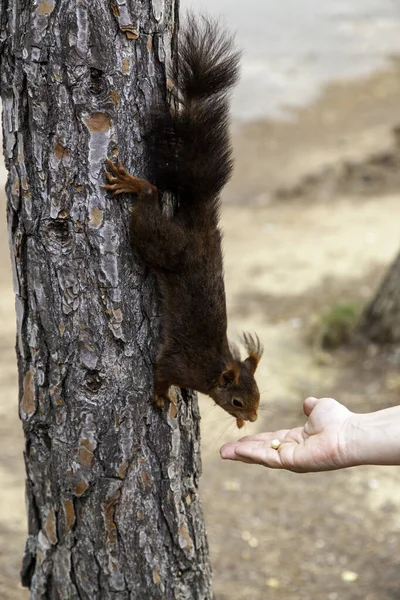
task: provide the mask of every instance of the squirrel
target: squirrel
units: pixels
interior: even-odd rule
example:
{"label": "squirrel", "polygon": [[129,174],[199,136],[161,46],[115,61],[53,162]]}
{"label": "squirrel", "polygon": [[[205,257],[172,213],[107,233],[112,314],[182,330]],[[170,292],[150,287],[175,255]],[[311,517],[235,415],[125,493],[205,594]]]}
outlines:
{"label": "squirrel", "polygon": [[[242,362],[237,346],[229,344],[227,337],[227,319],[220,231],[219,226],[220,191],[229,179],[233,168],[232,151],[229,132],[229,92],[237,80],[240,54],[235,49],[232,37],[216,22],[204,16],[199,20],[189,13],[186,26],[180,34],[178,56],[172,75],[180,108],[174,111],[159,109],[153,117],[153,125],[150,133],[151,157],[155,185],[146,180],[130,175],[120,162],[107,161],[109,171],[104,171],[108,181],[104,188],[116,195],[127,193],[137,195],[137,200],[132,209],[130,228],[132,248],[155,275],[161,298],[162,341],[156,358],[153,403],[162,409],[165,399],[173,402],[169,390],[171,385],[192,389],[210,396],[215,402],[236,419],[237,427],[241,428],[245,421],[255,422],[260,396],[254,375],[263,350],[257,335],[244,334],[243,341],[249,356]],[[178,203],[172,216],[165,214],[158,191],[172,193]]]}

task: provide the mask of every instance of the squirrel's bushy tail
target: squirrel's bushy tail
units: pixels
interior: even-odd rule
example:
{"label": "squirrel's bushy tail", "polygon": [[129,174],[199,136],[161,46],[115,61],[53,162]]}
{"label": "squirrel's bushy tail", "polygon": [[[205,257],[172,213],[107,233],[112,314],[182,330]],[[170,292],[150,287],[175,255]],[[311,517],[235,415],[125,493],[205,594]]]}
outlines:
{"label": "squirrel's bushy tail", "polygon": [[203,16],[197,18],[189,12],[185,25],[179,35],[178,59],[172,75],[176,95],[179,102],[179,109],[167,114],[158,114],[151,138],[152,156],[154,157],[155,181],[157,186],[178,196],[181,205],[194,208],[209,200],[215,204],[219,193],[229,178],[233,165],[229,131],[229,100],[228,93],[237,80],[240,54],[234,47],[232,36],[215,21]]}

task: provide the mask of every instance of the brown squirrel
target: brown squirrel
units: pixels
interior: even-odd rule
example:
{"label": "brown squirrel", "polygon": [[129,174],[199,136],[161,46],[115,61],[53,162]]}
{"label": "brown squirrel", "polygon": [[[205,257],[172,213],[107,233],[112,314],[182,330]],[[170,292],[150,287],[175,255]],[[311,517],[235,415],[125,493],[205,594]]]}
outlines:
{"label": "brown squirrel", "polygon": [[[130,175],[120,162],[116,165],[108,158],[107,163],[110,171],[105,172],[109,183],[103,187],[115,194],[128,193],[137,195],[137,201],[133,207],[130,226],[132,247],[154,273],[161,294],[162,338],[156,361],[153,403],[162,408],[166,399],[172,401],[168,391],[171,385],[192,389],[208,395],[227,412],[235,417],[239,428],[247,421],[256,421],[260,396],[254,374],[262,354],[262,348],[257,336],[245,334],[243,340],[249,355],[243,362],[237,347],[228,344],[227,323],[220,230],[218,226],[220,201],[219,194],[229,178],[233,167],[229,128],[228,93],[238,78],[239,54],[234,48],[233,40],[218,24],[204,17],[200,21],[188,14],[187,24],[180,36],[178,61],[172,76],[180,110],[164,112],[161,108],[154,118],[150,138],[155,186],[147,181]],[[173,194],[178,202],[173,216],[166,215],[159,198],[159,189]]]}

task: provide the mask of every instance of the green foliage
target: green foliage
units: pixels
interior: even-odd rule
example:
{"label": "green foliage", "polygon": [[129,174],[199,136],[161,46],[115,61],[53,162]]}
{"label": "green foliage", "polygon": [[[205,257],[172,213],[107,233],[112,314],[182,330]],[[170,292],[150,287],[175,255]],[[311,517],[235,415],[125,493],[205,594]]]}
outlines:
{"label": "green foliage", "polygon": [[353,331],[359,320],[362,308],[362,303],[352,303],[348,302],[335,305],[328,309],[320,316],[315,321],[312,326],[310,334],[310,341],[316,347],[327,349],[334,349],[350,341]]}

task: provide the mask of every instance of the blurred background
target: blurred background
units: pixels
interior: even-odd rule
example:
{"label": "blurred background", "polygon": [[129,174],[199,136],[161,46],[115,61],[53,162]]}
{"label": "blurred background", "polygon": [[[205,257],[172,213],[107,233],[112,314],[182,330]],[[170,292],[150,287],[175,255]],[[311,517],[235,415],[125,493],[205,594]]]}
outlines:
{"label": "blurred background", "polygon": [[[223,220],[227,296],[231,336],[234,340],[243,329],[258,332],[266,351],[257,373],[263,395],[259,421],[238,432],[231,418],[201,397],[203,465],[201,488],[212,559],[216,600],[393,600],[400,597],[400,468],[362,467],[334,473],[299,475],[220,461],[219,446],[244,434],[302,425],[302,401],[308,396],[333,396],[356,412],[375,410],[400,403],[400,355],[396,348],[382,349],[373,344],[360,348],[346,344],[348,330],[356,321],[364,305],[372,299],[384,275],[400,248],[399,202],[400,182],[400,6],[398,0],[283,0],[211,0],[197,0],[193,8],[217,15],[236,33],[237,43],[243,48],[242,77],[233,100],[233,133],[236,163],[235,175],[224,193]],[[17,582],[25,537],[24,476],[21,429],[17,414],[17,386],[14,347],[14,306],[8,257],[4,194],[5,170],[1,165],[0,238],[3,259],[0,264],[0,383],[2,399],[0,406],[0,599],[28,598]],[[190,4],[181,0],[182,9]]]}

